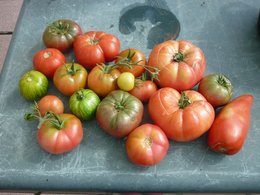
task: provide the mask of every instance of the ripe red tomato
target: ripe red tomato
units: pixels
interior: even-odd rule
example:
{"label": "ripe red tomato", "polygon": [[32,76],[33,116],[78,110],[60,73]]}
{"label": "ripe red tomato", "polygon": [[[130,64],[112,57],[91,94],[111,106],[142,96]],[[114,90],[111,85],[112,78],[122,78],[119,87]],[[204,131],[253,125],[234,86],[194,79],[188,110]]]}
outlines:
{"label": "ripe red tomato", "polygon": [[57,68],[66,63],[66,59],[63,53],[61,53],[58,49],[52,48],[48,48],[41,50],[36,53],[33,58],[33,63],[34,69],[39,71],[49,78],[52,78]]}
{"label": "ripe red tomato", "polygon": [[59,114],[48,117],[48,120],[44,121],[42,125],[40,127],[38,131],[37,137],[39,145],[46,151],[53,154],[60,154],[71,151],[73,149],[79,145],[82,140],[83,136],[83,130],[81,122],[77,117],[71,114]]}
{"label": "ripe red tomato", "polygon": [[40,115],[43,117],[46,113],[46,112],[50,111],[56,113],[56,114],[60,114],[64,112],[64,105],[61,99],[54,95],[46,95],[38,101],[37,105],[39,112],[40,110]]}
{"label": "ripe red tomato", "polygon": [[[130,48],[120,52],[116,59],[115,63],[120,65],[117,69],[121,72],[130,72],[136,77],[140,76],[145,70],[143,66],[139,66],[142,65],[146,65],[146,58],[144,54],[139,50],[135,48]],[[126,66],[124,62],[127,62],[133,64],[140,64],[138,65],[134,65],[129,68]]]}
{"label": "ripe red tomato", "polygon": [[117,80],[120,74],[120,71],[116,69],[110,69],[110,66],[102,65],[101,65],[93,68],[90,72],[88,76],[88,82],[87,84],[89,89],[93,90],[98,96],[103,97],[104,97],[112,91],[118,89]]}
{"label": "ripe red tomato", "polygon": [[53,48],[55,48],[63,52],[64,52],[72,48],[74,40],[77,35],[82,34],[82,31],[80,26],[74,21],[66,19],[61,19],[56,21],[55,21],[48,25],[45,30],[42,38],[44,43],[46,47]]}
{"label": "ripe red tomato", "polygon": [[149,114],[154,122],[159,126],[160,126],[170,140],[171,139],[177,141],[191,141],[198,138],[208,130],[214,121],[215,113],[214,109],[210,103],[199,93],[193,90],[187,90],[182,92],[181,94],[176,90],[172,88],[160,88],[150,99],[148,105],[148,110]]}
{"label": "ripe red tomato", "polygon": [[88,74],[87,71],[84,67],[79,64],[72,62],[74,63],[67,63],[63,65],[57,69],[54,75],[53,80],[55,86],[60,92],[66,96],[71,96],[72,94],[80,89],[85,88],[87,81]]}
{"label": "ripe red tomato", "polygon": [[91,31],[84,34],[77,36],[74,42],[74,51],[77,61],[84,66],[89,69],[91,69],[97,65],[97,64],[101,64],[107,62],[113,61],[119,53],[120,49],[120,42],[118,38],[113,35],[102,32],[95,31]]}
{"label": "ripe red tomato", "polygon": [[152,95],[157,91],[157,87],[155,83],[153,81],[149,80],[135,79],[135,87],[131,90],[128,92],[133,95],[143,102],[143,103],[147,103]]}
{"label": "ripe red tomato", "polygon": [[167,153],[169,148],[169,143],[168,139],[165,134],[161,129],[161,128],[155,125],[149,124],[143,124],[135,129],[128,135],[126,143],[126,149],[128,157],[130,161],[137,165],[146,166],[150,166],[158,164],[161,160],[163,160]]}
{"label": "ripe red tomato", "polygon": [[142,120],[144,109],[142,102],[127,92],[120,90],[115,90],[110,93],[102,100],[97,109],[96,114],[96,119],[99,125],[104,131],[113,136],[120,138],[126,136],[138,126]]}
{"label": "ripe red tomato", "polygon": [[230,81],[227,77],[222,74],[211,74],[202,78],[202,79],[199,84],[198,89],[199,92],[206,98],[209,103],[214,107],[222,106],[228,103],[232,97],[233,92],[232,85]]}
{"label": "ripe red tomato", "polygon": [[158,76],[158,80],[154,81],[161,87],[170,87],[175,89],[181,91],[193,88],[201,79],[205,70],[206,66],[206,62],[204,54],[202,50],[190,42],[184,40],[178,41],[173,40],[169,40],[155,46],[152,50],[149,57],[148,64],[150,66],[157,67],[160,71]]}
{"label": "ripe red tomato", "polygon": [[253,102],[253,95],[243,95],[236,98],[222,108],[211,127],[208,134],[208,146],[214,151],[226,154],[231,155],[238,153],[242,148],[247,136],[248,130],[250,126],[250,115],[251,109]]}

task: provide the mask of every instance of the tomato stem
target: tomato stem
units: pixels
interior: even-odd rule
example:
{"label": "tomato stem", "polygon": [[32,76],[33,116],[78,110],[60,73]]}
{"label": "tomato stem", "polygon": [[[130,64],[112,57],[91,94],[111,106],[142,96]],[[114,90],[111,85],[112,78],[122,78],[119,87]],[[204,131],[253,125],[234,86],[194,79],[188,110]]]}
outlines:
{"label": "tomato stem", "polygon": [[73,76],[74,75],[79,71],[81,70],[79,69],[75,69],[75,63],[73,59],[71,66],[69,66],[65,65],[67,72],[67,74],[69,74]]}
{"label": "tomato stem", "polygon": [[84,94],[83,90],[80,90],[76,92],[76,96],[78,100],[83,100],[84,98]]}
{"label": "tomato stem", "polygon": [[180,53],[176,53],[173,57],[173,60],[177,62],[179,62],[183,61],[185,56],[183,55],[185,54],[178,52]]}
{"label": "tomato stem", "polygon": [[179,107],[179,108],[184,109],[186,107],[191,104],[191,102],[187,95],[186,96],[185,92],[182,92],[181,94],[181,98],[180,98],[178,103]]}

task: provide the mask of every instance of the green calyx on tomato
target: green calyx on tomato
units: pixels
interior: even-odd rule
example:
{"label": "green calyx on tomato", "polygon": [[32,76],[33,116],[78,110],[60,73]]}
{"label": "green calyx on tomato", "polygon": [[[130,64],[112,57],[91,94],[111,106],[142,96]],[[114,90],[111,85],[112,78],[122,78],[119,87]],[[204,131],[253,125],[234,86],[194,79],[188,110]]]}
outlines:
{"label": "green calyx on tomato", "polygon": [[230,91],[232,91],[231,82],[224,76],[220,74],[217,76],[217,83],[224,87]]}
{"label": "green calyx on tomato", "polygon": [[191,101],[185,93],[186,92],[182,92],[181,94],[181,98],[180,98],[178,103],[179,107],[179,108],[183,109],[187,107],[187,106],[191,104]]}
{"label": "green calyx on tomato", "polygon": [[60,130],[65,127],[64,126],[65,121],[64,120],[60,120],[62,119],[56,114],[52,112],[47,112],[45,115],[47,121],[48,119],[53,126],[54,127],[59,130]]}
{"label": "green calyx on tomato", "polygon": [[173,57],[173,60],[177,62],[179,62],[183,61],[185,56],[183,55],[185,54],[178,52],[180,53],[176,53]]}
{"label": "green calyx on tomato", "polygon": [[75,75],[79,70],[80,72],[80,68],[76,68],[75,70],[75,66],[74,63],[75,65],[74,60],[71,65],[65,65],[67,72],[67,74],[71,75]]}
{"label": "green calyx on tomato", "polygon": [[69,31],[70,25],[69,23],[62,21],[64,20],[59,20],[54,22],[53,22],[51,26],[49,26],[49,30],[52,34],[56,35],[65,34]]}

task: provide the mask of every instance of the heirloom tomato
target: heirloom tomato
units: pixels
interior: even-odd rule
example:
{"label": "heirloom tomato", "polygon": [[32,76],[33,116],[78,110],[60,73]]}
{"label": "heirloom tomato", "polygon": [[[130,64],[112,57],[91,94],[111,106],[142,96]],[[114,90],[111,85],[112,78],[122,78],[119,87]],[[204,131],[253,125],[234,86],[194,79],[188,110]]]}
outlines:
{"label": "heirloom tomato", "polygon": [[69,50],[73,45],[74,40],[77,35],[82,34],[82,31],[80,26],[74,21],[66,19],[62,19],[55,21],[48,25],[44,31],[43,34],[42,38],[44,43],[46,47],[53,48],[55,48],[63,52]]}
{"label": "heirloom tomato", "polygon": [[199,84],[198,89],[198,90],[207,100],[213,107],[216,107],[221,106],[227,104],[230,100],[233,94],[232,85],[230,81],[227,77],[222,74],[218,73],[220,74],[211,74],[204,77],[202,79]]}
{"label": "heirloom tomato", "polygon": [[113,136],[118,138],[126,136],[140,124],[142,119],[143,115],[144,108],[142,102],[127,92],[120,90],[115,90],[110,93],[102,100],[97,109],[96,114],[96,119],[99,125],[104,131]]}
{"label": "heirloom tomato", "polygon": [[19,89],[20,93],[25,99],[30,100],[37,100],[44,96],[47,92],[49,83],[47,77],[43,74],[40,72],[35,70],[31,70],[23,75],[20,79],[19,82]]}
{"label": "heirloom tomato", "polygon": [[64,112],[64,105],[61,99],[54,95],[46,95],[38,101],[37,105],[39,112],[40,110],[40,115],[43,116],[47,113],[45,112],[50,112],[50,111],[57,114],[60,114]]}
{"label": "heirloom tomato", "polygon": [[128,72],[125,72],[121,73],[117,79],[117,84],[119,88],[125,91],[129,91],[134,88],[135,82],[135,77],[132,73]]}
{"label": "heirloom tomato", "polygon": [[[134,48],[130,48],[120,52],[116,59],[115,63],[118,64],[119,64],[118,70],[121,72],[130,72],[136,77],[140,76],[145,70],[144,66],[146,65],[146,58],[144,54],[139,50]],[[127,62],[134,65],[130,66],[132,67],[127,67],[129,66],[125,65],[125,62]]]}
{"label": "heirloom tomato", "polygon": [[223,107],[218,114],[208,133],[208,144],[210,148],[214,151],[226,154],[231,155],[238,153],[244,145],[248,132],[250,125],[250,115],[251,109],[253,102],[253,96],[248,94],[242,95],[236,98]]}
{"label": "heirloom tomato", "polygon": [[39,71],[41,72],[49,78],[52,78],[57,68],[66,63],[66,59],[63,53],[61,53],[58,49],[52,48],[47,48],[42,50],[41,50],[36,53],[33,58],[33,63],[34,69]]}
{"label": "heirloom tomato", "polygon": [[88,88],[92,90],[98,95],[102,97],[104,97],[112,91],[118,89],[117,82],[117,78],[119,77],[120,73],[120,71],[115,68],[116,69],[111,68],[111,66],[109,66],[102,64],[104,65],[99,65],[94,67],[90,72],[88,76],[88,80],[87,82]]}
{"label": "heirloom tomato", "polygon": [[196,91],[192,90],[187,90],[180,93],[176,90],[172,88],[160,88],[150,99],[148,105],[148,111],[150,116],[155,123],[162,128],[168,138],[177,141],[191,141],[196,139],[206,132],[211,126],[214,120],[215,114],[214,108],[212,106],[201,94]]}
{"label": "heirloom tomato", "polygon": [[161,129],[161,128],[155,125],[151,124],[143,124],[132,131],[128,136],[126,142],[126,149],[129,160],[135,164],[143,166],[150,166],[158,164],[161,160],[163,160],[167,153],[169,148],[169,143],[168,139],[165,134]]}
{"label": "heirloom tomato", "polygon": [[87,78],[88,74],[86,69],[82,66],[79,64],[73,62],[71,63],[67,63],[61,66],[56,70],[54,75],[53,80],[55,86],[60,92],[66,96],[71,96],[72,94],[80,89],[85,88],[87,82]]}
{"label": "heirloom tomato", "polygon": [[53,154],[60,154],[71,151],[73,149],[79,145],[82,140],[83,136],[83,128],[81,122],[75,115],[69,114],[64,114],[66,113],[60,114],[48,113],[48,115],[46,119],[40,126],[38,130],[37,137],[39,145],[46,151]]}
{"label": "heirloom tomato", "polygon": [[181,91],[193,88],[201,79],[205,70],[206,66],[206,62],[204,54],[201,49],[190,42],[184,40],[178,41],[173,40],[169,40],[159,44],[154,47],[151,52],[149,57],[148,64],[149,66],[156,67],[160,70],[158,77],[158,79],[154,81],[161,87],[170,87],[175,89]]}
{"label": "heirloom tomato", "polygon": [[92,119],[95,115],[98,104],[99,106],[100,100],[97,94],[93,91],[89,89],[80,89],[80,90],[75,92],[70,98],[69,101],[69,105],[70,109],[74,115],[75,114],[78,117],[83,120],[87,120]]}
{"label": "heirloom tomato", "polygon": [[119,53],[120,49],[120,42],[118,38],[113,35],[98,31],[91,31],[84,34],[77,36],[74,43],[74,51],[77,61],[84,66],[89,69],[91,69],[97,65],[97,64],[101,64],[107,62],[113,61]]}

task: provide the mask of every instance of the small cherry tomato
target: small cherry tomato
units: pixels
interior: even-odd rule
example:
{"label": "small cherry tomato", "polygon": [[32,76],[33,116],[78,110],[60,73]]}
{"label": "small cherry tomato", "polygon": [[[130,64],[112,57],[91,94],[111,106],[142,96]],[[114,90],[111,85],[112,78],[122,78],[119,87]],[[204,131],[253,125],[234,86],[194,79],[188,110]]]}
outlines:
{"label": "small cherry tomato", "polygon": [[41,116],[43,116],[49,111],[53,112],[57,114],[60,114],[64,112],[64,105],[61,99],[54,95],[47,95],[42,98],[41,98],[37,104],[38,108],[40,112]]}
{"label": "small cherry tomato", "polygon": [[118,87],[123,90],[125,91],[129,91],[133,89],[135,84],[135,78],[133,74],[129,72],[124,72],[121,74],[120,75],[117,80]]}

